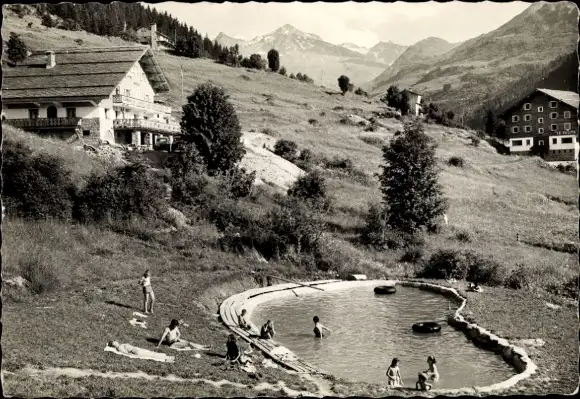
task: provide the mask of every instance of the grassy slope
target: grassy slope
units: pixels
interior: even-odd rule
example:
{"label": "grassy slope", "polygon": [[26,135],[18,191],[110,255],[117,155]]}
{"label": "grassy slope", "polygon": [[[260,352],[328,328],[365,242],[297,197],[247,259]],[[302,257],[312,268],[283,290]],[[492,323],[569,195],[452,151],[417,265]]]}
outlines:
{"label": "grassy slope", "polygon": [[[135,364],[125,359],[104,357],[101,346],[109,338],[123,339],[144,347],[147,334],[157,335],[161,327],[174,315],[191,319],[194,341],[211,343],[222,352],[223,331],[209,321],[207,313],[199,311],[197,304],[204,304],[214,313],[216,301],[243,287],[232,286],[204,291],[211,283],[229,280],[255,265],[253,260],[222,252],[214,248],[217,233],[213,227],[201,224],[191,233],[130,236],[95,227],[70,226],[57,223],[30,223],[9,219],[4,227],[3,274],[17,274],[23,261],[40,260],[57,265],[65,286],[78,292],[39,298],[13,297],[18,300],[4,307],[3,357],[12,370],[27,362],[40,365],[68,365],[120,371],[134,369]],[[577,265],[574,256],[515,243],[516,230],[527,240],[577,241],[577,214],[576,207],[546,200],[546,194],[573,203],[577,200],[574,177],[539,167],[533,159],[500,156],[484,144],[477,148],[468,145],[468,131],[428,126],[428,133],[438,141],[442,170],[442,182],[451,201],[450,225],[441,235],[428,238],[428,247],[463,247],[493,254],[511,266],[520,261],[529,267]],[[224,67],[207,60],[191,60],[160,54],[159,59],[174,90],[169,97],[172,106],[179,107],[179,65],[183,64],[185,71],[185,92],[210,79],[227,90],[237,108],[244,130],[271,128],[277,136],[297,141],[300,146],[328,156],[343,155],[352,158],[355,164],[370,173],[378,171],[381,150],[359,140],[361,135],[390,137],[399,126],[395,120],[384,120],[388,128],[372,134],[337,122],[344,114],[354,112],[367,116],[377,105],[364,103],[353,96],[328,95],[318,86],[302,84],[280,76]],[[368,200],[380,200],[378,186],[370,187],[339,179],[331,179],[329,183],[338,204],[338,213],[334,218],[338,236],[347,239],[353,235],[353,228],[361,225],[361,216]],[[159,301],[159,314],[148,330],[130,331],[129,311],[102,303],[106,300],[139,306],[140,294],[134,290],[134,281],[146,266],[156,271]],[[26,19],[7,18],[2,33],[17,31],[31,45],[42,47],[74,45],[74,39],[82,38],[86,46],[113,45],[107,39],[83,33],[42,28],[26,35]],[[93,167],[101,167],[95,159],[43,140],[31,139],[25,134],[13,131],[9,135],[29,142],[35,149],[48,148],[55,152],[62,151],[80,176]],[[247,376],[220,373],[206,363],[186,357],[188,367],[215,381],[221,378],[247,380]],[[6,376],[6,386],[9,393],[27,393],[30,385],[14,377]],[[498,304],[488,302],[480,308],[483,325],[491,327],[499,319],[489,310]],[[469,165],[462,169],[446,166],[443,161],[452,155],[463,156]],[[471,231],[473,243],[461,244],[452,237],[458,229]],[[550,331],[552,344],[569,339],[569,331],[562,326],[561,333]],[[527,322],[545,325],[552,319],[540,313],[537,320]],[[400,254],[390,253],[376,256],[387,261],[396,261]],[[30,342],[43,342],[46,349],[29,351]],[[138,368],[159,374],[160,367],[144,364]],[[118,392],[141,397],[144,392],[127,388]],[[570,328],[567,312],[557,324]],[[64,337],[71,347],[52,341],[53,337]],[[106,395],[105,385],[95,388],[94,395]],[[195,395],[216,393],[201,387]],[[34,307],[48,305],[56,307],[45,312]],[[307,122],[312,117],[321,123],[314,127]],[[268,379],[289,378],[273,373]],[[345,107],[344,111],[333,111],[336,106]],[[167,365],[167,372],[180,372]],[[550,369],[559,361],[551,359]],[[512,302],[508,297],[501,305]],[[567,273],[578,273],[571,267]],[[190,280],[192,270],[197,278]],[[529,334],[542,334],[532,329]],[[57,391],[47,390],[47,396]],[[281,272],[281,266],[272,265]]]}

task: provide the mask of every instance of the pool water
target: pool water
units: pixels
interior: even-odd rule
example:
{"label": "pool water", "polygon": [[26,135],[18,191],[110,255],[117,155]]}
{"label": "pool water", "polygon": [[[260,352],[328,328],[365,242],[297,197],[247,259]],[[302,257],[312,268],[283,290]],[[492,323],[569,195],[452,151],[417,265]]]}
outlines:
{"label": "pool water", "polygon": [[[276,299],[261,304],[252,312],[251,321],[259,327],[268,319],[273,320],[276,332],[275,340],[289,349],[305,361],[339,377],[354,381],[386,384],[386,370],[395,356],[399,359],[402,379],[405,387],[414,387],[419,372],[428,369],[426,358],[431,355],[436,358],[440,379],[433,384],[433,389],[447,389],[489,385],[506,380],[515,374],[514,369],[503,361],[502,357],[475,347],[462,333],[454,329],[444,321],[457,307],[453,302],[439,294],[408,287],[397,286],[397,292],[392,295],[375,295],[372,286],[329,292],[323,292],[296,297]],[[412,325],[419,322],[435,320],[441,323],[441,332],[434,334],[417,334],[412,331]],[[321,323],[333,331],[321,339],[314,338],[312,317],[318,315]]]}

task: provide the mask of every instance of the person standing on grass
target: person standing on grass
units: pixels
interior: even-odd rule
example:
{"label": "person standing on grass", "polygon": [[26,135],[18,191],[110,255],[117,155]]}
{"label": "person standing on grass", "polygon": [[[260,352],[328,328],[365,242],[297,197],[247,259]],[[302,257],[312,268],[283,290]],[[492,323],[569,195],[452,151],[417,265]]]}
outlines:
{"label": "person standing on grass", "polygon": [[[139,281],[139,283],[143,288],[144,302],[143,300],[144,306],[144,313],[146,314],[150,313],[153,314],[153,308],[155,301],[155,297],[154,293],[152,289],[150,278],[151,278],[149,270],[146,270],[143,276]],[[149,303],[149,308],[148,306]]]}

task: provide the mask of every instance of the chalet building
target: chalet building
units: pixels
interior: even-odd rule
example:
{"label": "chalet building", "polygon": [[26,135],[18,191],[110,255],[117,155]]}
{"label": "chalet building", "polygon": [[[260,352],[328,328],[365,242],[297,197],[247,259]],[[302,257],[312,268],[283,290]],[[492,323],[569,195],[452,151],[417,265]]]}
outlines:
{"label": "chalet building", "polygon": [[94,144],[100,140],[121,144],[131,144],[148,150],[159,140],[172,143],[175,136],[180,134],[180,126],[171,115],[171,108],[158,101],[157,94],[169,92],[169,84],[149,47],[136,46],[132,47],[81,49],[67,49],[34,53],[23,63],[14,67],[3,67],[2,108],[3,123],[8,123],[28,131],[70,139],[82,135],[84,141]]}
{"label": "chalet building", "polygon": [[421,105],[420,105],[422,97],[421,95],[415,92],[408,89],[404,89],[403,92],[405,92],[408,94],[409,102],[408,101],[409,107],[409,113],[413,115],[417,116],[420,114],[421,110]]}
{"label": "chalet building", "polygon": [[578,117],[577,112],[579,104],[579,95],[573,92],[545,89],[537,89],[498,116],[505,121],[507,138],[506,143],[512,154],[538,154],[548,162],[560,163],[577,161],[579,152],[578,131]]}
{"label": "chalet building", "polygon": [[136,32],[139,43],[150,46],[154,50],[163,50],[167,51],[175,48],[175,41],[170,38],[166,35],[161,32],[157,31],[157,27],[156,24],[153,24],[149,27],[151,28],[143,27],[138,28]]}

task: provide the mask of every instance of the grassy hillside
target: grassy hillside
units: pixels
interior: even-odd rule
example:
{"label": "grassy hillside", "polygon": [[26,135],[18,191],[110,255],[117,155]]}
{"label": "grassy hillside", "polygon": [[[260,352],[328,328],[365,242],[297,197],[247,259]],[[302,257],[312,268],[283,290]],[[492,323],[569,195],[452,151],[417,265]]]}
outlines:
{"label": "grassy hillside", "polygon": [[[183,378],[204,378],[214,382],[223,379],[244,384],[245,389],[233,386],[219,390],[206,383],[174,384],[159,379],[139,386],[129,379],[116,385],[103,378],[87,377],[76,380],[61,378],[51,384],[41,378],[35,385],[18,373],[5,376],[4,389],[10,394],[29,396],[147,396],[154,392],[186,396],[245,396],[253,394],[259,383],[246,374],[214,366],[224,349],[225,328],[213,318],[219,302],[226,297],[254,285],[247,273],[258,265],[255,258],[222,251],[218,244],[219,234],[215,226],[203,220],[194,221],[191,230],[151,231],[136,223],[118,226],[82,225],[50,221],[23,221],[9,216],[3,223],[2,278],[17,276],[30,264],[44,264],[59,275],[54,294],[35,296],[4,290],[3,325],[3,363],[5,370],[16,372],[28,363],[42,367],[60,366],[119,372],[139,370],[165,378],[170,373]],[[477,148],[470,144],[471,131],[427,125],[426,132],[437,141],[442,184],[450,200],[449,223],[438,235],[427,235],[426,256],[438,249],[467,249],[499,260],[507,272],[518,264],[540,279],[564,281],[577,273],[577,256],[549,249],[554,243],[578,242],[576,177],[549,168],[537,158],[504,157],[483,141]],[[200,83],[210,81],[225,88],[236,108],[244,131],[263,132],[270,136],[292,140],[319,155],[347,157],[369,176],[369,184],[327,170],[329,190],[336,200],[336,212],[328,216],[329,232],[336,249],[336,258],[371,275],[401,276],[410,271],[400,264],[401,251],[374,252],[355,244],[369,202],[381,201],[379,187],[372,177],[381,164],[380,140],[389,141],[402,124],[394,119],[381,119],[378,130],[368,133],[363,127],[341,122],[347,115],[356,114],[368,120],[381,105],[351,94],[345,96],[274,74],[225,67],[208,60],[192,60],[159,53],[158,58],[173,90],[166,98],[177,110],[182,104],[180,66],[184,68],[184,94],[190,93]],[[577,371],[568,357],[576,359],[577,342],[569,339],[576,333],[576,316],[570,307],[556,313],[546,310],[537,316],[518,319],[518,328],[530,327],[525,333],[499,317],[514,300],[520,305],[531,298],[541,305],[544,297],[509,290],[487,291],[469,303],[472,316],[485,322],[482,326],[503,331],[511,338],[543,336],[549,343],[537,352],[543,371],[530,384],[540,393],[556,391],[570,393],[577,381]],[[216,353],[197,359],[183,355],[176,365],[152,365],[104,355],[102,348],[108,339],[117,339],[146,347],[172,317],[185,318],[192,327],[183,334],[196,342],[210,344]],[[72,47],[79,38],[86,47],[125,44],[89,34],[40,27],[37,19],[20,19],[7,15],[2,28],[2,35],[15,30],[32,48]],[[111,166],[69,144],[38,138],[14,129],[5,129],[8,138],[25,142],[36,151],[47,151],[64,158],[80,183],[90,171]],[[152,269],[159,303],[148,330],[133,329],[127,322],[134,310],[139,310],[141,297],[134,283],[146,267]],[[276,382],[280,380],[307,395],[318,390],[309,382],[278,370],[263,369],[263,381],[272,384],[271,394],[285,395]],[[274,274],[306,279],[304,270],[291,263],[280,264],[272,262],[267,266]],[[351,390],[346,383],[335,383],[334,393],[384,396],[384,391]],[[462,168],[449,166],[446,161],[452,156],[462,157],[467,164]],[[271,196],[259,194],[255,205],[270,207]],[[469,236],[471,241],[459,241],[457,232]],[[43,349],[29,350],[33,341]],[[35,24],[30,31],[26,26],[30,20]]]}

